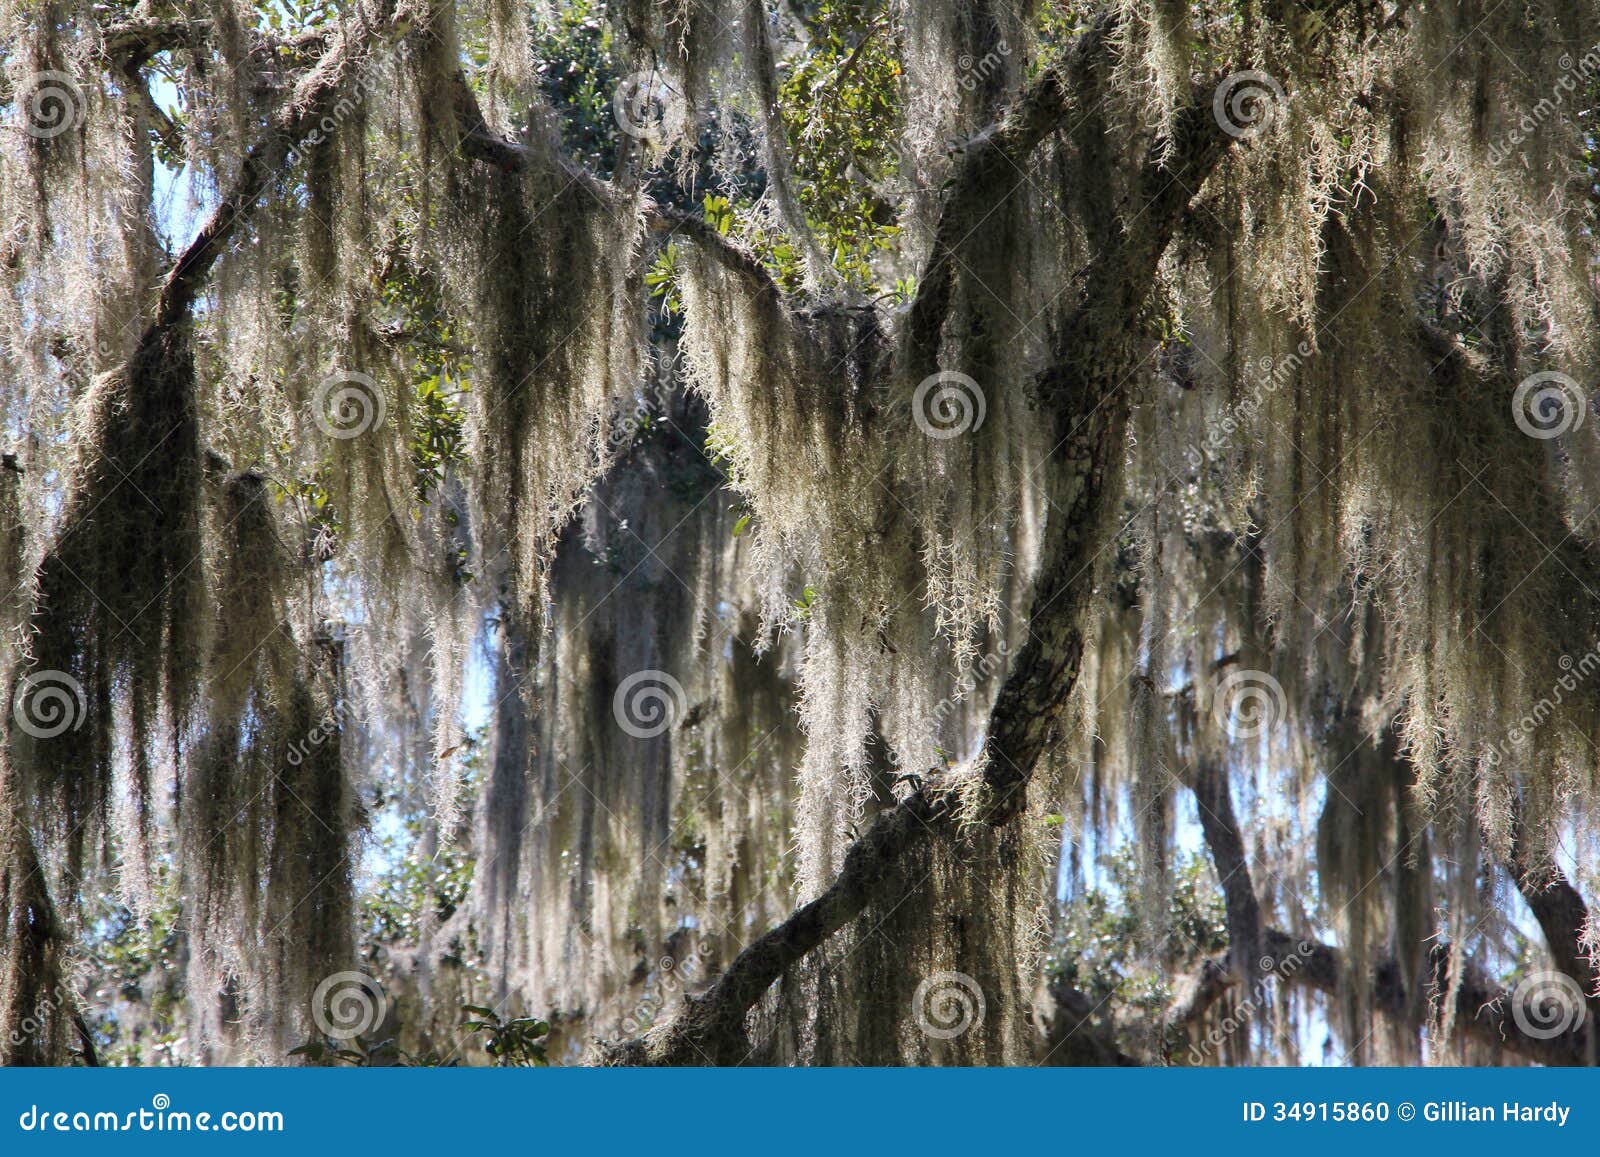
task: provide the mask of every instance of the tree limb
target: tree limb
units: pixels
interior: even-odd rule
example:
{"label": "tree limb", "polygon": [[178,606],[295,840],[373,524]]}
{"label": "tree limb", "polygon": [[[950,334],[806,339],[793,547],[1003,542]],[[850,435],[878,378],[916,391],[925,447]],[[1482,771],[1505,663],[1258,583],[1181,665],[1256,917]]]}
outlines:
{"label": "tree limb", "polygon": [[[452,82],[452,95],[460,154],[508,173],[518,173],[537,163],[560,165],[568,178],[583,185],[599,202],[610,204],[617,198],[614,186],[577,166],[554,150],[542,155],[524,144],[506,139],[488,125],[481,108],[464,75],[458,72]],[[781,291],[762,260],[722,234],[697,214],[646,201],[644,212],[651,233],[683,236],[699,247],[707,257],[752,282],[759,292],[781,297]]]}
{"label": "tree limb", "polygon": [[[1541,1064],[1567,1066],[1593,1064],[1593,1023],[1587,1019],[1569,1032],[1547,1039],[1530,1033],[1516,1022],[1511,994],[1489,986],[1471,967],[1465,965],[1455,993],[1455,1029],[1470,1039]],[[1366,980],[1372,987],[1374,1009],[1409,1024],[1424,1025],[1435,1021],[1440,996],[1452,990],[1450,946],[1440,943],[1430,949],[1425,979],[1408,992],[1397,961],[1380,961]],[[1335,996],[1350,978],[1338,949],[1319,943],[1297,940],[1276,930],[1265,934],[1266,951],[1273,956],[1280,979]],[[1285,962],[1293,960],[1303,962],[1290,972],[1285,969]]]}
{"label": "tree limb", "polygon": [[[600,1046],[600,1061],[615,1064],[740,1063],[749,1052],[744,1017],[783,973],[876,900],[892,902],[908,885],[893,868],[905,851],[951,824],[959,798],[990,824],[1005,823],[1022,812],[1025,786],[1054,729],[1057,712],[1073,688],[1083,650],[1083,617],[1092,599],[1101,516],[1121,463],[1128,396],[1121,388],[1139,366],[1128,319],[1137,315],[1156,276],[1156,265],[1190,196],[1224,153],[1227,139],[1210,116],[1208,94],[1205,101],[1180,113],[1175,140],[1152,144],[1119,238],[1089,269],[1057,363],[1040,377],[1057,436],[1046,474],[1051,507],[1027,644],[1022,648],[992,710],[982,776],[940,777],[880,814],[847,853],[839,875],[825,892],[746,948],[705,994],[689,1000],[681,1015],[635,1040]],[[1032,149],[1058,124],[1066,104],[1057,80],[1027,91],[1004,123],[1022,126],[1011,139]],[[1028,152],[976,153],[979,168],[1025,162]]]}
{"label": "tree limb", "polygon": [[139,68],[154,55],[190,44],[199,39],[210,35],[214,22],[206,18],[165,18],[137,16],[108,25],[101,31],[101,54],[123,67]]}
{"label": "tree limb", "polygon": [[1232,803],[1230,778],[1224,766],[1216,759],[1204,758],[1195,769],[1191,784],[1196,800],[1203,835],[1224,893],[1231,962],[1235,974],[1253,983],[1261,974],[1261,918],[1259,901],[1255,892],[1242,835]]}
{"label": "tree limb", "polygon": [[1071,985],[1062,977],[1056,977],[1046,986],[1043,998],[1035,1004],[1034,1015],[1042,1024],[1044,1039],[1042,1065],[1053,1067],[1136,1067],[1143,1063],[1118,1048],[1114,1040],[1093,1022],[1096,1007],[1089,997]]}
{"label": "tree limb", "polygon": [[274,165],[286,144],[299,147],[321,143],[320,124],[332,114],[336,99],[352,73],[364,64],[380,29],[387,37],[398,37],[410,23],[405,16],[396,14],[395,0],[384,0],[369,19],[353,16],[348,31],[340,36],[297,84],[288,102],[276,113],[266,134],[250,148],[227,192],[186,249],[178,257],[161,286],[151,325],[140,345],[149,346],[160,332],[171,328],[186,317],[202,285],[227,243],[252,218],[274,173]]}
{"label": "tree limb", "polygon": [[1520,892],[1539,925],[1557,968],[1578,983],[1585,994],[1591,1023],[1600,1017],[1600,969],[1594,956],[1585,946],[1585,935],[1592,917],[1582,895],[1557,866],[1546,857],[1543,862],[1535,862],[1529,852],[1531,840],[1523,810],[1519,805],[1513,818],[1511,857],[1508,866]]}
{"label": "tree limb", "polygon": [[951,308],[959,248],[997,201],[1010,195],[1022,180],[1028,158],[1044,139],[1060,127],[1069,110],[1074,77],[1105,51],[1107,38],[1121,16],[1119,11],[1101,15],[1072,45],[1061,61],[1046,69],[1011,103],[1000,123],[980,133],[966,145],[958,169],[946,192],[931,246],[909,311],[904,358],[907,380],[916,381],[935,371],[942,330]]}
{"label": "tree limb", "polygon": [[[1340,996],[1350,982],[1369,984],[1373,1010],[1418,1032],[1438,1021],[1440,996],[1451,991],[1450,961],[1452,954],[1448,944],[1435,944],[1428,954],[1428,969],[1413,991],[1407,989],[1399,962],[1388,958],[1377,963],[1366,977],[1352,975],[1340,949],[1317,941],[1297,938],[1277,929],[1266,929],[1262,936],[1263,951],[1273,964],[1264,974],[1278,984],[1304,987],[1332,998]],[[1550,1039],[1524,1031],[1512,1011],[1512,994],[1492,987],[1467,963],[1455,996],[1454,1031],[1471,1041],[1535,1063],[1559,1066],[1592,1065],[1593,1025],[1592,1019]],[[1227,959],[1207,960],[1201,968],[1215,977],[1228,977],[1228,983],[1196,983],[1196,997],[1186,1002],[1173,1016],[1173,1024],[1197,1025],[1214,1005],[1237,986]]]}
{"label": "tree limb", "polygon": [[908,849],[926,840],[935,829],[946,825],[955,810],[952,794],[924,787],[877,816],[863,835],[849,848],[838,876],[820,896],[797,909],[791,916],[747,946],[703,995],[686,997],[686,1008],[674,1019],[639,1038],[600,1046],[600,1063],[616,1065],[647,1065],[740,1064],[751,1051],[744,1030],[744,1016],[786,970],[861,913],[871,899],[906,885],[897,863]]}
{"label": "tree limb", "polygon": [[1212,86],[1198,86],[1174,118],[1172,139],[1153,141],[1112,240],[1090,262],[1081,279],[1078,304],[1058,336],[1055,362],[1038,377],[1039,404],[1052,418],[1054,448],[1045,469],[1045,490],[1049,505],[1040,568],[1030,612],[1028,638],[1017,654],[990,713],[983,771],[996,821],[1025,807],[1025,789],[1040,755],[1054,740],[1057,712],[1074,685],[1083,653],[1084,616],[1095,591],[1095,561],[1105,495],[1112,487],[1123,456],[1123,433],[1130,404],[1129,383],[1139,369],[1140,336],[1136,325],[1155,280],[1158,265],[1187,205],[1225,153],[1230,142],[1208,107]]}
{"label": "tree limb", "polygon": [[[216,22],[207,17],[167,17],[133,16],[100,28],[98,52],[111,62],[122,67],[141,68],[150,58],[163,52],[189,46],[212,35]],[[335,34],[331,28],[314,28],[283,39],[274,37],[259,29],[251,30],[254,53],[282,49],[297,52],[309,51],[327,44]]]}

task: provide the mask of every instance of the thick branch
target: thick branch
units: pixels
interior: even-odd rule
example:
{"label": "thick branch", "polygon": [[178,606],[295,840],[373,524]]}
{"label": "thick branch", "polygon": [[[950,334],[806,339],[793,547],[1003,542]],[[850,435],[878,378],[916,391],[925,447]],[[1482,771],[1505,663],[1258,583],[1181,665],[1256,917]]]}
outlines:
{"label": "thick branch", "polygon": [[1044,999],[1035,1005],[1035,1015],[1042,1024],[1044,1033],[1042,1065],[1053,1067],[1135,1067],[1143,1063],[1121,1050],[1093,1020],[1096,1007],[1089,997],[1066,982],[1064,978],[1056,977],[1047,987]]}
{"label": "thick branch", "polygon": [[689,998],[681,1015],[640,1038],[601,1048],[601,1063],[666,1065],[742,1063],[750,1048],[744,1033],[744,1017],[768,988],[790,967],[861,913],[870,900],[905,890],[907,883],[898,867],[903,854],[949,820],[953,810],[950,795],[923,788],[878,815],[862,837],[851,846],[838,875],[828,889],[744,949],[704,994]]}
{"label": "thick branch", "polygon": [[1112,239],[1091,261],[1082,278],[1078,305],[1058,337],[1056,361],[1038,378],[1039,403],[1052,418],[1054,447],[1044,474],[1049,505],[1039,574],[1030,613],[1028,639],[1017,655],[990,713],[984,778],[992,794],[993,819],[1003,820],[1025,805],[1025,789],[1040,755],[1052,744],[1058,711],[1073,687],[1082,657],[1084,618],[1095,591],[1095,564],[1105,494],[1113,488],[1123,455],[1123,433],[1143,343],[1136,324],[1154,283],[1159,262],[1189,202],[1224,155],[1230,141],[1210,114],[1209,89],[1201,86],[1174,119],[1173,139],[1153,141]]}
{"label": "thick branch", "polygon": [[[1185,130],[1170,149],[1153,144],[1120,242],[1106,252],[1104,265],[1092,267],[1064,356],[1075,348],[1100,353],[1093,361],[1055,365],[1045,377],[1069,380],[1046,394],[1057,436],[1046,479],[1051,506],[1030,634],[991,711],[982,810],[990,823],[1003,823],[1021,812],[1024,788],[1076,678],[1083,647],[1083,620],[1094,591],[1094,557],[1102,515],[1123,455],[1127,396],[1118,389],[1138,368],[1125,317],[1097,305],[1095,294],[1137,309],[1154,281],[1157,262],[1188,198],[1170,191],[1180,178],[1196,189],[1221,155],[1226,138],[1212,122],[1214,142],[1200,131],[1198,115],[1179,118]],[[844,867],[827,891],[746,949],[704,995],[689,1002],[683,1014],[638,1040],[602,1048],[602,1061],[626,1064],[738,1063],[748,1052],[744,1016],[785,971],[862,911],[870,900],[892,902],[908,885],[892,868],[908,847],[925,840],[948,819],[957,786],[949,782],[924,787],[878,818],[846,855]],[[1060,116],[1061,98],[1034,87],[1006,123],[1028,125],[1024,138],[1036,145]],[[1026,159],[1007,153],[1007,164]]]}
{"label": "thick branch", "polygon": [[[163,17],[135,16],[106,26],[100,30],[99,52],[118,67],[140,68],[154,55],[195,44],[212,35],[215,21],[202,17]],[[307,52],[326,44],[334,35],[332,28],[322,27],[307,30],[286,38],[274,37],[259,29],[252,31],[253,44],[252,51],[257,54],[277,50]]]}
{"label": "thick branch", "polygon": [[371,20],[351,19],[348,32],[338,39],[300,81],[286,104],[277,112],[267,133],[250,148],[227,192],[188,247],[179,256],[162,285],[150,329],[141,344],[147,347],[164,331],[185,319],[209,272],[232,237],[251,219],[274,174],[273,164],[282,156],[285,145],[303,146],[321,142],[320,124],[331,115],[337,98],[352,73],[364,63],[379,25],[391,37],[402,32],[405,20],[390,17],[394,10],[393,0],[385,0]]}
{"label": "thick branch", "polygon": [[[1337,998],[1349,983],[1369,983],[1373,1010],[1418,1032],[1439,1021],[1439,995],[1450,991],[1450,946],[1437,943],[1428,954],[1428,970],[1414,992],[1406,988],[1399,963],[1391,959],[1378,962],[1367,977],[1352,976],[1340,950],[1320,942],[1296,938],[1275,928],[1263,931],[1262,946],[1273,967],[1266,971],[1279,984],[1300,986]],[[1489,987],[1469,964],[1456,991],[1454,1031],[1473,1041],[1543,1065],[1580,1066],[1592,1064],[1592,1021],[1575,1026],[1573,1030],[1548,1039],[1527,1033],[1515,1020],[1510,992]],[[1235,984],[1201,982],[1195,986],[1195,995],[1174,1015],[1173,1023],[1195,1025]],[[1214,978],[1232,975],[1224,960],[1208,960],[1202,970]]]}
{"label": "thick branch", "polygon": [[1585,948],[1584,935],[1589,924],[1590,914],[1582,895],[1553,862],[1534,863],[1528,849],[1531,842],[1523,812],[1519,806],[1514,822],[1510,869],[1519,889],[1540,927],[1557,968],[1579,983],[1587,997],[1591,1018],[1600,1017],[1600,970],[1595,959]]}
{"label": "thick branch", "polygon": [[1583,897],[1561,872],[1553,870],[1548,875],[1529,875],[1518,872],[1518,887],[1541,928],[1558,968],[1579,982],[1589,996],[1591,1006],[1596,1005],[1597,975],[1594,960],[1583,948],[1582,938],[1589,919],[1589,912]]}
{"label": "thick branch", "polygon": [[[686,237],[712,260],[752,282],[760,292],[776,295],[781,291],[760,259],[716,230],[699,215],[647,202],[644,212],[651,232]],[[463,74],[455,74],[452,90],[459,149],[463,156],[509,173],[521,172],[537,162],[534,151],[521,143],[506,139],[487,124],[480,105]],[[567,177],[584,185],[597,200],[609,204],[616,198],[613,186],[552,152],[547,163],[561,165]]]}
{"label": "thick branch", "polygon": [[204,18],[173,18],[136,17],[107,26],[101,34],[101,51],[109,59],[124,67],[139,68],[153,55],[183,46],[210,35],[214,22]]}
{"label": "thick branch", "polygon": [[1192,784],[1203,834],[1224,894],[1232,967],[1236,975],[1253,983],[1261,971],[1261,914],[1249,867],[1242,835],[1233,807],[1228,773],[1220,762],[1204,758],[1195,770]]}
{"label": "thick branch", "polygon": [[[1515,1020],[1511,994],[1488,986],[1472,968],[1464,966],[1455,998],[1455,1030],[1476,1041],[1538,1063],[1565,1066],[1592,1064],[1592,1024],[1587,1020],[1571,1031],[1549,1039],[1528,1034]],[[1448,945],[1437,943],[1429,953],[1427,973],[1415,992],[1406,989],[1398,962],[1384,961],[1376,965],[1367,981],[1372,985],[1372,1007],[1378,1011],[1406,1023],[1421,1026],[1437,1020],[1439,995],[1451,991],[1450,961],[1452,954]],[[1340,992],[1340,984],[1363,978],[1349,976],[1338,950],[1319,943],[1298,941],[1276,930],[1265,933],[1265,948],[1277,963],[1277,975],[1285,982],[1302,984],[1330,995]],[[1297,961],[1292,970],[1286,964]]]}
{"label": "thick branch", "polygon": [[1119,16],[1103,15],[1073,43],[1063,60],[1044,70],[1012,103],[1000,123],[975,136],[966,147],[956,174],[945,194],[933,241],[909,312],[905,355],[906,377],[914,382],[935,371],[942,330],[950,310],[956,281],[957,255],[962,245],[997,203],[1012,195],[1024,178],[1027,160],[1046,137],[1060,128],[1070,108],[1074,77],[1105,50],[1107,38]]}
{"label": "thick branch", "polygon": [[758,257],[722,234],[701,216],[666,206],[649,205],[646,211],[651,232],[687,237],[710,258],[731,271],[748,279],[762,293],[778,296],[781,292],[766,266]]}

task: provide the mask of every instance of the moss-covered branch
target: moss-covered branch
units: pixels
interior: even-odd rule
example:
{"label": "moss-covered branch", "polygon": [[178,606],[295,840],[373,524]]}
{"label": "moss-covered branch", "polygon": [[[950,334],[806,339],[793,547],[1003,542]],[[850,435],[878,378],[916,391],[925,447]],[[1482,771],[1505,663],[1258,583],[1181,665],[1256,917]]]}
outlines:
{"label": "moss-covered branch", "polygon": [[[1093,597],[1102,518],[1115,491],[1129,401],[1124,386],[1138,367],[1139,347],[1125,321],[1138,313],[1179,215],[1222,155],[1227,138],[1200,106],[1184,110],[1175,140],[1153,144],[1121,231],[1121,244],[1105,252],[1086,280],[1071,332],[1060,342],[1060,359],[1040,379],[1056,433],[1047,482],[1051,502],[1042,569],[1031,612],[1029,638],[1004,681],[992,713],[981,780],[968,775],[937,778],[880,815],[846,853],[838,875],[822,894],[747,947],[704,995],[692,999],[682,1015],[639,1039],[601,1048],[603,1061],[626,1064],[738,1064],[749,1052],[743,1020],[774,981],[873,902],[893,904],[900,890],[914,886],[893,869],[907,848],[932,838],[958,814],[977,814],[990,824],[1004,824],[1023,811],[1026,785],[1053,736],[1057,714],[1073,688],[1082,656],[1084,621]],[[1001,166],[1016,166],[1057,124],[1066,107],[1057,81],[1025,93],[1008,123],[1015,126],[1005,150],[974,161],[981,176],[972,178],[974,192]]]}

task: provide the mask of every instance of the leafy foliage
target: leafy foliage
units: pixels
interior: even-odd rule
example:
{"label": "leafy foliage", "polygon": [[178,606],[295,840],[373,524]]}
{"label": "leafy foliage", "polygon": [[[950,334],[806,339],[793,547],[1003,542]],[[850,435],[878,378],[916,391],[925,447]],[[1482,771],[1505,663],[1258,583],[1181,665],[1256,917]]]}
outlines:
{"label": "leafy foliage", "polygon": [[484,1049],[500,1067],[542,1067],[548,1064],[546,1039],[551,1029],[549,1022],[536,1018],[522,1017],[506,1020],[496,1011],[486,1007],[468,1005],[464,1010],[473,1017],[463,1022],[463,1027],[482,1036]]}
{"label": "leafy foliage", "polygon": [[900,167],[899,139],[903,119],[897,91],[904,80],[895,46],[896,34],[887,5],[822,0],[809,23],[811,38],[805,51],[789,62],[781,89],[782,120],[792,146],[795,169],[802,180],[799,196],[810,222],[831,252],[834,265],[853,287],[864,289],[874,284],[872,257],[890,247],[899,229],[890,189]]}
{"label": "leafy foliage", "polygon": [[1144,886],[1137,850],[1126,846],[1100,863],[1102,879],[1071,899],[1063,910],[1060,931],[1046,969],[1085,993],[1096,1007],[1113,1007],[1150,1020],[1158,1020],[1167,1010],[1173,994],[1169,979],[1174,973],[1192,972],[1204,961],[1228,947],[1224,903],[1210,866],[1202,856],[1184,855],[1173,868],[1169,907],[1159,925],[1171,935],[1162,943],[1151,944],[1148,913],[1139,896]]}

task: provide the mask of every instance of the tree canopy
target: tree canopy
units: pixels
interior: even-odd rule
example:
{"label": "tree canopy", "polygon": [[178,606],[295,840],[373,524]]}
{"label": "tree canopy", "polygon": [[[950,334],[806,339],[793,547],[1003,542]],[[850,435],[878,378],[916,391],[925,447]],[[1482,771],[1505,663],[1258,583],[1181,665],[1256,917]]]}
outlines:
{"label": "tree canopy", "polygon": [[1056,0],[112,0],[0,0],[0,591],[0,903],[0,1059],[14,1063],[866,1064],[1597,1063],[1600,929],[1584,898],[1600,884],[1600,423],[1593,116],[1600,100],[1600,7],[1585,0]]}

